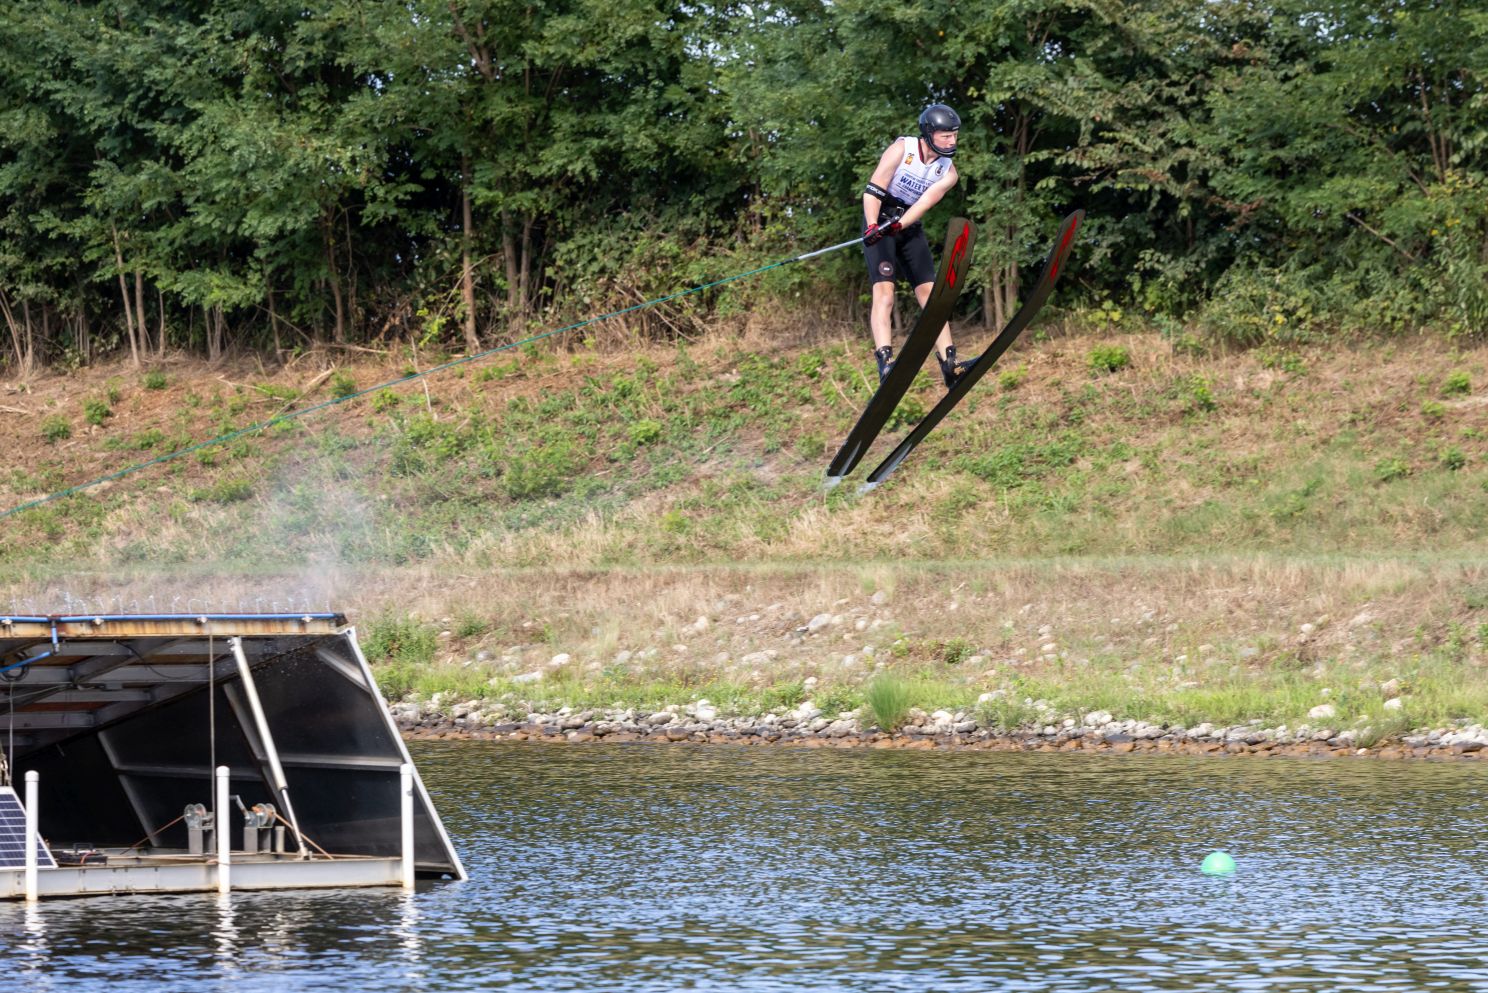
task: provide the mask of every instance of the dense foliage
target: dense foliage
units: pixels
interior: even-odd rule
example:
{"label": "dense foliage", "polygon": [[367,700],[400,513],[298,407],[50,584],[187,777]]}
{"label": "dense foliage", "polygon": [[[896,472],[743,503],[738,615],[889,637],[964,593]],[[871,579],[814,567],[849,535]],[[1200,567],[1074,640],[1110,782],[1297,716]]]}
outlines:
{"label": "dense foliage", "polygon": [[[534,325],[604,310],[849,237],[858,229],[860,186],[885,143],[910,130],[921,105],[940,98],[962,112],[961,184],[936,218],[962,211],[983,225],[973,302],[989,322],[1004,313],[1060,212],[1079,205],[1090,211],[1077,289],[1091,305],[1138,310],[1175,329],[1244,342],[1362,328],[1433,326],[1453,335],[1488,331],[1488,14],[1467,0],[987,0],[899,4],[865,0],[782,0],[718,4],[655,0],[9,0],[0,19],[0,305],[13,369],[127,348],[140,360],[169,348],[291,347],[313,341],[349,344],[406,336],[452,348],[477,349]],[[701,312],[782,297],[791,280],[812,279],[811,301],[855,302],[864,289],[858,258],[846,252],[770,281],[734,284],[691,308],[648,316],[654,331],[682,328]]]}

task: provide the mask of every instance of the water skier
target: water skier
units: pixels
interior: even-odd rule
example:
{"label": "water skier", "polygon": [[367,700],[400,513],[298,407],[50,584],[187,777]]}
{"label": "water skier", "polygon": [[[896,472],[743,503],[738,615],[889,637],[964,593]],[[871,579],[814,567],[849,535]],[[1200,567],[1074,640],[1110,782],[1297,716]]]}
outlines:
{"label": "water skier", "polygon": [[[956,150],[960,120],[954,110],[943,104],[931,104],[919,115],[919,136],[901,136],[884,151],[863,193],[864,250],[871,286],[870,328],[881,382],[893,364],[891,320],[896,277],[901,274],[910,280],[922,308],[934,285],[935,268],[921,220],[957,182],[957,172],[951,160]],[[937,337],[936,351],[946,389],[950,389],[976,358],[958,359],[948,322]]]}

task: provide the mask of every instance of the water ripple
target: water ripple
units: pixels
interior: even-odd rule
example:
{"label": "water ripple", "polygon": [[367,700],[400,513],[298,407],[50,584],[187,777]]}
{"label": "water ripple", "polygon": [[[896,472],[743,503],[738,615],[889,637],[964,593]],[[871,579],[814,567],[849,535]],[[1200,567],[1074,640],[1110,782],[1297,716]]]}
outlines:
{"label": "water ripple", "polygon": [[[1478,840],[1488,827],[1480,770],[1453,765],[1092,756],[466,743],[421,743],[419,765],[471,872],[469,883],[423,886],[415,896],[383,891],[131,897],[0,907],[9,971],[30,991],[73,991],[109,984],[112,993],[172,989],[361,991],[367,989],[730,991],[909,989],[942,991],[1233,990],[1363,991],[1488,990],[1488,964],[1479,935],[1488,882]],[[1231,878],[1204,877],[1197,863],[1215,847],[1231,851],[1240,867]]]}

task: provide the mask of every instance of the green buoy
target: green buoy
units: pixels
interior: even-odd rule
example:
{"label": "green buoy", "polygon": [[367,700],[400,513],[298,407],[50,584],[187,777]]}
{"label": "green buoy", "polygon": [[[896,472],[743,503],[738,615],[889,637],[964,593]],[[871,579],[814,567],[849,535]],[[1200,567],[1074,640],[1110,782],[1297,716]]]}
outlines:
{"label": "green buoy", "polygon": [[1234,873],[1236,867],[1234,859],[1224,851],[1214,851],[1205,857],[1201,865],[1201,872],[1208,875],[1230,875]]}

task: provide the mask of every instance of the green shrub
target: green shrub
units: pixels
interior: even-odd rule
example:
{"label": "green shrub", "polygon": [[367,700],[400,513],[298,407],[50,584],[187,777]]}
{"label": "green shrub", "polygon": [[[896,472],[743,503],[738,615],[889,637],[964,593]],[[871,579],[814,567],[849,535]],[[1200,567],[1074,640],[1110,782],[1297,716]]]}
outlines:
{"label": "green shrub", "polygon": [[395,449],[395,459],[412,454],[428,454],[442,461],[456,457],[465,451],[474,440],[468,432],[463,432],[458,424],[446,421],[439,421],[426,414],[419,414],[406,421],[404,432]]}
{"label": "green shrub", "polygon": [[1463,371],[1454,371],[1446,377],[1441,386],[1441,395],[1447,397],[1467,395],[1471,392],[1471,381],[1469,375]]}
{"label": "green shrub", "polygon": [[578,466],[578,459],[570,442],[563,440],[532,448],[515,456],[506,464],[502,480],[502,486],[510,498],[519,500],[561,495],[566,490]]}
{"label": "green shrub", "polygon": [[155,428],[151,428],[135,436],[132,442],[132,447],[143,451],[151,449],[161,444],[165,439],[164,432]]}
{"label": "green shrub", "polygon": [[1028,370],[1026,365],[1021,365],[1001,372],[999,376],[999,385],[1005,391],[1011,391],[1016,389],[1023,383],[1026,378]]}
{"label": "green shrub", "polygon": [[1424,417],[1433,420],[1439,420],[1445,415],[1446,409],[1444,405],[1440,401],[1432,400],[1427,400],[1422,403],[1421,412]]}
{"label": "green shrub", "polygon": [[224,504],[243,501],[251,497],[253,492],[253,482],[247,479],[221,479],[207,487],[192,489],[188,495],[191,500],[197,502],[208,502]]}
{"label": "green shrub", "polygon": [[944,643],[941,652],[943,662],[948,665],[957,665],[969,658],[973,653],[973,645],[965,639],[957,638]]}
{"label": "green shrub", "polygon": [[827,718],[835,720],[840,713],[857,711],[862,705],[862,695],[850,687],[834,686],[824,692],[816,694],[814,702]]}
{"label": "green shrub", "polygon": [[338,371],[331,377],[329,385],[332,397],[336,399],[343,399],[357,393],[357,386],[355,382],[349,375]]}
{"label": "green shrub", "polygon": [[1454,446],[1446,450],[1442,455],[1442,463],[1443,467],[1450,471],[1457,471],[1465,467],[1467,462],[1466,456],[1462,449]]}
{"label": "green shrub", "polygon": [[456,637],[463,639],[479,637],[492,628],[490,622],[469,611],[462,611],[457,617],[453,632]]}
{"label": "green shrub", "polygon": [[51,444],[70,438],[71,433],[70,426],[67,420],[60,415],[52,415],[43,420],[41,426],[41,434],[45,441]]}
{"label": "green shrub", "polygon": [[1376,480],[1382,483],[1390,482],[1404,478],[1410,475],[1410,467],[1403,459],[1396,457],[1391,457],[1380,460],[1376,463],[1373,470]]}
{"label": "green shrub", "polygon": [[1030,701],[1015,694],[1004,691],[993,695],[991,699],[979,700],[973,712],[975,719],[984,728],[1010,731],[1033,726],[1039,722],[1041,713]]}
{"label": "green shrub", "polygon": [[663,430],[662,425],[656,421],[647,419],[633,422],[629,428],[629,434],[631,441],[637,445],[648,445],[660,438]]}
{"label": "green shrub", "polygon": [[520,363],[515,360],[507,362],[497,362],[479,371],[472,379],[477,383],[498,382],[505,378],[512,376],[520,371]]}
{"label": "green shrub", "polygon": [[827,442],[825,436],[818,432],[807,432],[798,438],[795,445],[797,455],[806,460],[818,459],[825,454]]}
{"label": "green shrub", "polygon": [[[1325,326],[1314,315],[1319,305],[1327,305],[1328,289],[1317,286],[1315,275],[1301,268],[1274,269],[1264,266],[1252,267],[1238,264],[1228,268],[1211,289],[1208,300],[1195,315],[1195,327],[1203,337],[1221,345],[1289,347],[1314,341]],[[1325,310],[1337,318],[1337,312]]]}
{"label": "green shrub", "polygon": [[408,666],[422,666],[432,662],[438,645],[437,632],[431,627],[409,618],[386,616],[371,621],[360,641],[365,655],[371,663],[384,662]]}
{"label": "green shrub", "polygon": [[163,372],[159,371],[151,371],[146,373],[143,379],[143,384],[146,389],[153,390],[164,390],[167,386],[167,378]]}
{"label": "green shrub", "polygon": [[1163,334],[1169,341],[1173,354],[1199,357],[1207,356],[1211,351],[1211,343],[1206,339],[1200,337],[1192,332],[1175,327],[1170,330],[1164,330]]}
{"label": "green shrub", "polygon": [[99,427],[107,417],[112,416],[112,411],[108,403],[104,400],[96,398],[91,398],[84,401],[84,413],[86,422]]}
{"label": "green shrub", "polygon": [[1267,349],[1260,351],[1260,362],[1264,368],[1277,369],[1290,374],[1300,376],[1305,374],[1306,370],[1305,363],[1299,355],[1292,351],[1273,349]]}
{"label": "green shrub", "polygon": [[270,398],[290,402],[297,400],[300,396],[300,391],[288,386],[265,383],[254,387],[261,393]]}
{"label": "green shrub", "polygon": [[1087,366],[1094,375],[1101,375],[1114,373],[1129,366],[1131,362],[1130,352],[1125,347],[1117,345],[1097,345],[1087,353]]}
{"label": "green shrub", "polygon": [[1217,410],[1218,404],[1212,392],[1209,381],[1206,377],[1199,375],[1193,375],[1187,379],[1186,387],[1192,409],[1196,411],[1209,412]]}
{"label": "green shrub", "polygon": [[882,672],[868,683],[865,694],[868,709],[879,728],[892,732],[902,724],[910,709],[911,703],[911,687],[904,679]]}
{"label": "green shrub", "polygon": [[891,415],[885,426],[885,431],[894,431],[918,423],[927,414],[927,409],[917,396],[907,395],[900,400],[898,405]]}
{"label": "green shrub", "polygon": [[804,681],[796,681],[773,684],[761,692],[761,706],[767,710],[773,710],[794,707],[801,703],[805,698]]}
{"label": "green shrub", "polygon": [[1355,744],[1361,748],[1371,748],[1383,742],[1397,739],[1410,732],[1414,723],[1409,716],[1399,713],[1386,716],[1377,716],[1371,719],[1370,724],[1360,731],[1355,739]]}
{"label": "green shrub", "polygon": [[993,448],[980,455],[960,455],[953,460],[952,465],[998,487],[1013,488],[1057,470],[1070,466],[1089,451],[1089,443],[1077,432],[1064,432],[1041,443],[1017,442]]}
{"label": "green shrub", "polygon": [[796,371],[799,376],[805,379],[819,379],[826,363],[823,355],[817,351],[809,351],[798,357],[796,364]]}

